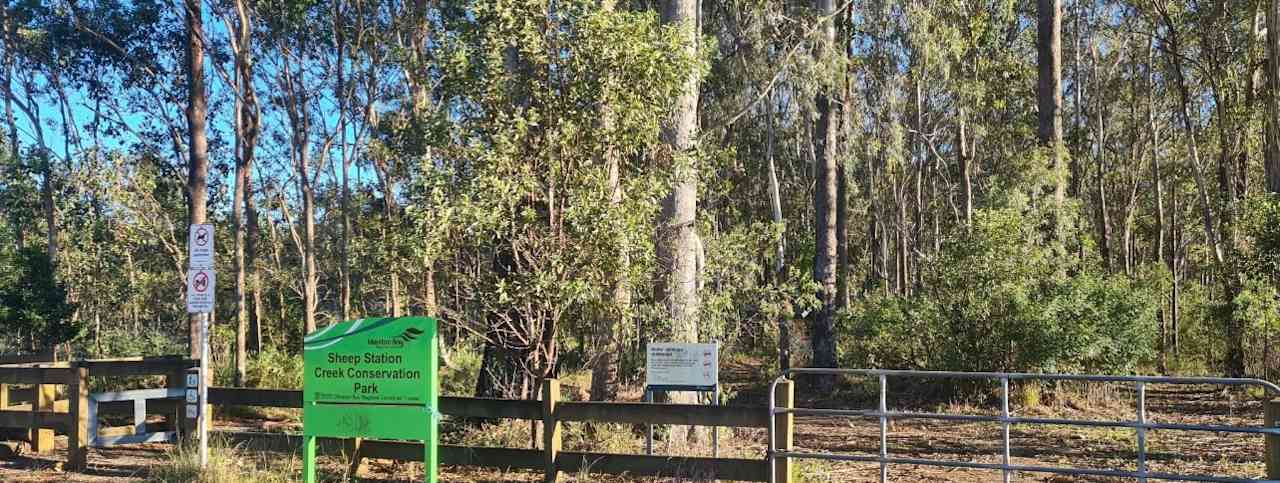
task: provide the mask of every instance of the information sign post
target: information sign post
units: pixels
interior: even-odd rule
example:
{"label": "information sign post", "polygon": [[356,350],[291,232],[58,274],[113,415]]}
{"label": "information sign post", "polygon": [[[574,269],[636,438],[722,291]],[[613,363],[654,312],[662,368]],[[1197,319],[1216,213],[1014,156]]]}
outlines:
{"label": "information sign post", "polygon": [[304,483],[316,482],[315,450],[317,437],[419,440],[424,444],[425,482],[436,483],[438,476],[438,360],[437,323],[435,319],[422,317],[404,317],[354,320],[335,324],[304,337],[303,431],[304,437]]}
{"label": "information sign post", "polygon": [[199,321],[199,368],[196,384],[188,384],[188,390],[186,411],[187,417],[196,419],[199,448],[199,462],[202,469],[208,464],[208,428],[210,424],[207,403],[209,347],[209,327],[210,315],[213,311],[216,291],[214,264],[215,252],[214,248],[215,232],[212,224],[191,224],[189,228],[188,245],[188,274],[186,296],[188,313],[195,314]]}
{"label": "information sign post", "polygon": [[[718,361],[719,345],[717,341],[712,343],[652,343],[648,345],[646,353],[646,383],[644,395],[646,402],[652,402],[654,393],[661,392],[690,391],[701,395],[711,394],[713,405],[720,405],[720,393],[718,379]],[[646,439],[646,453],[652,455],[653,427],[649,424]],[[712,427],[713,456],[718,458],[718,427]]]}

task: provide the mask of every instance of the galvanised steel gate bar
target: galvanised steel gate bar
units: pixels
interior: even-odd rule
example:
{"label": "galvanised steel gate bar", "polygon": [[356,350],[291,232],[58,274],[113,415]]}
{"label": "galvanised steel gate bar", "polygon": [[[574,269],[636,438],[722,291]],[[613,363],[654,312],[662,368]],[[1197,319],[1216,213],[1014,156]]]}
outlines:
{"label": "galvanised steel gate bar", "polygon": [[[975,372],[920,371],[900,370],[796,368],[785,371],[771,384],[769,395],[768,455],[771,483],[776,479],[775,468],[777,458],[787,458],[880,463],[880,482],[888,482],[888,465],[895,464],[997,470],[1002,471],[1004,482],[1009,482],[1014,471],[1070,475],[1136,478],[1142,483],[1150,479],[1178,481],[1219,482],[1242,482],[1273,481],[1198,475],[1182,475],[1148,471],[1145,436],[1148,430],[1204,431],[1224,433],[1280,435],[1280,428],[1154,423],[1148,420],[1146,412],[1146,384],[1242,386],[1262,387],[1271,397],[1280,396],[1280,386],[1261,379],[1192,377],[1128,376]],[[1070,468],[1011,464],[1010,427],[1015,424],[1060,425],[1091,427],[1131,428],[1135,430],[1137,439],[1137,471]],[[1137,394],[1137,412],[1135,421],[1104,421],[1049,418],[1014,417],[1009,411],[1009,382],[1025,380],[1133,383]],[[891,419],[919,419],[972,422],[999,422],[1002,428],[1003,448],[1001,463],[982,463],[891,457],[888,452],[888,424]],[[1001,383],[1001,412],[999,416],[889,411],[887,403],[887,384],[890,377],[997,380]],[[879,452],[877,456],[869,456],[783,450],[775,447],[775,416],[784,414],[879,419],[880,433]],[[819,375],[876,377],[879,382],[879,406],[877,410],[817,409],[813,408],[780,408],[776,406],[775,389],[778,383],[796,375]]]}

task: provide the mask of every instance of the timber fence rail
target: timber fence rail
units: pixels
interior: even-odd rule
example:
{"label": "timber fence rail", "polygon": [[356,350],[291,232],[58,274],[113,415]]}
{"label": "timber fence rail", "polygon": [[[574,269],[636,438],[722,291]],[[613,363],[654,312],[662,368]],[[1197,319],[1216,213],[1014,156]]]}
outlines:
{"label": "timber fence rail", "polygon": [[[473,466],[500,469],[524,469],[544,472],[544,481],[559,481],[563,473],[588,473],[652,477],[689,477],[744,481],[769,481],[768,459],[723,458],[621,454],[563,451],[561,424],[565,422],[590,422],[636,424],[664,424],[755,428],[768,429],[770,416],[766,408],[675,404],[561,401],[558,380],[546,380],[542,387],[542,400],[509,400],[451,397],[439,397],[439,413],[460,418],[513,419],[542,422],[541,449],[478,447],[439,445],[439,462],[444,465]],[[421,461],[422,443],[321,438],[317,453],[350,457],[352,470],[357,469],[364,458]],[[212,387],[209,391],[209,403],[216,407],[241,406],[301,408],[303,403],[301,391],[228,388]],[[261,449],[293,451],[301,446],[301,436],[294,434],[255,432],[220,432],[229,442]]]}

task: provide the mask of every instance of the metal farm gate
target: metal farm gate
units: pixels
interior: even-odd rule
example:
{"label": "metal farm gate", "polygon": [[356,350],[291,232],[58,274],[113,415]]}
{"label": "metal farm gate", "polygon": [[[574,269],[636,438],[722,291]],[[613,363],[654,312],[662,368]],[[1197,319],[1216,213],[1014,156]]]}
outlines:
{"label": "metal farm gate", "polygon": [[[1280,428],[1155,423],[1148,420],[1146,406],[1146,385],[1151,384],[1186,385],[1247,386],[1261,387],[1271,397],[1280,396],[1280,386],[1258,379],[1086,375],[1054,374],[1000,373],[850,369],[797,368],[786,371],[772,383],[769,393],[769,409],[771,416],[792,415],[805,415],[879,420],[879,454],[875,456],[796,451],[780,447],[775,437],[777,417],[770,417],[768,454],[771,482],[776,481],[778,458],[880,463],[880,482],[888,482],[889,466],[895,464],[974,469],[1001,470],[1004,482],[1009,482],[1014,472],[1047,473],[1065,475],[1132,478],[1144,483],[1149,479],[1179,481],[1224,482],[1274,481],[1150,472],[1147,463],[1146,433],[1151,430],[1202,431],[1222,433],[1280,435]],[[1015,425],[1057,425],[1085,427],[1130,428],[1137,432],[1136,471],[1021,465],[1011,463],[1010,426]],[[1067,381],[1133,384],[1137,397],[1135,420],[1114,421],[1021,417],[1013,416],[1009,409],[1009,382],[1030,381]],[[888,452],[889,421],[897,419],[918,419],[965,422],[999,422],[1002,428],[1003,452],[1001,463],[987,463],[895,457]],[[887,399],[888,380],[895,377],[903,378],[961,379],[999,381],[1001,386],[1001,411],[999,416],[891,411]],[[879,379],[879,404],[876,410],[858,410],[779,407],[775,390],[779,383],[797,375],[855,376]]]}

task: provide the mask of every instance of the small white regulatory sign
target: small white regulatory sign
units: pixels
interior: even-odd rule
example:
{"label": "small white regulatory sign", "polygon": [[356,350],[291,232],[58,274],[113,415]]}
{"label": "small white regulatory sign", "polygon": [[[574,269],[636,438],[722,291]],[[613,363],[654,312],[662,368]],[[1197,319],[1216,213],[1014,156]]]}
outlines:
{"label": "small white regulatory sign", "polygon": [[193,224],[189,226],[188,248],[189,262],[188,266],[192,268],[214,268],[214,229],[212,224]]}
{"label": "small white regulatory sign", "polygon": [[186,402],[194,404],[199,402],[198,389],[186,389]]}
{"label": "small white regulatory sign", "polygon": [[681,343],[652,343],[647,346],[646,369],[646,384],[650,386],[670,386],[708,388],[718,385],[718,343],[701,344]]}
{"label": "small white regulatory sign", "polygon": [[187,313],[209,313],[213,311],[215,287],[215,274],[211,268],[193,268],[188,271],[187,290]]}
{"label": "small white regulatory sign", "polygon": [[195,419],[199,417],[199,404],[187,404],[186,407],[186,418],[191,419]]}

